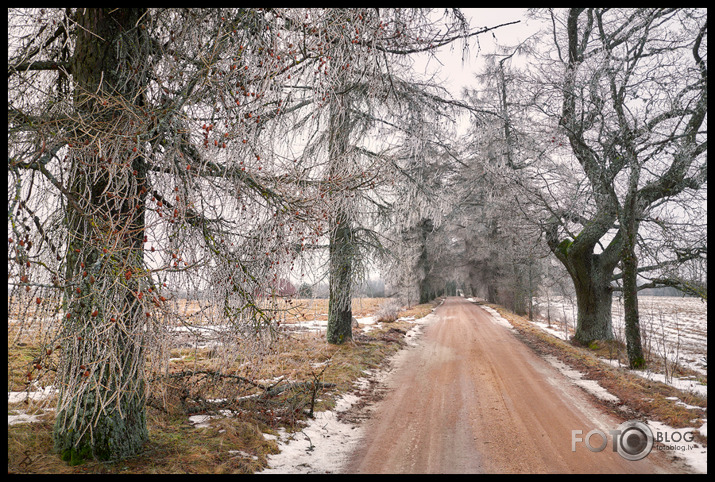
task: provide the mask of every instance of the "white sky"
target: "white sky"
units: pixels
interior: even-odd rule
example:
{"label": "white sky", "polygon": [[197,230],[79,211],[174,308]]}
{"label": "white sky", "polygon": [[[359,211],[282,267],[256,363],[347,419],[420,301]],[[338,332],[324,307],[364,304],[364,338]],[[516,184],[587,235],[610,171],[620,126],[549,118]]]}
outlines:
{"label": "white sky", "polygon": [[439,65],[434,60],[425,65],[425,60],[417,61],[414,67],[424,72],[437,72],[439,78],[444,81],[444,85],[452,94],[454,98],[460,98],[462,89],[473,84],[474,75],[483,65],[483,55],[495,52],[495,40],[502,45],[513,45],[519,43],[537,31],[539,26],[537,21],[527,19],[526,9],[516,8],[471,8],[462,10],[473,29],[488,27],[519,20],[518,24],[506,26],[477,36],[471,40],[468,54],[462,61],[462,50],[458,42],[451,46],[443,47],[437,56],[443,65]]}

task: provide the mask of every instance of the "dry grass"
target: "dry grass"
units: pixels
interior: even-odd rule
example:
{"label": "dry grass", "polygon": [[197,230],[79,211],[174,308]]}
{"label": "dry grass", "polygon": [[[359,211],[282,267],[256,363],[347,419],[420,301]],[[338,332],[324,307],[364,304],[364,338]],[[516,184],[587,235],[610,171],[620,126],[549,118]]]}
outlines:
{"label": "dry grass", "polygon": [[399,316],[409,318],[407,317],[412,317],[416,319],[419,319],[430,314],[436,305],[436,301],[431,303],[421,304],[412,306],[401,311]]}
{"label": "dry grass", "polygon": [[[287,323],[292,323],[310,320],[328,320],[328,299],[295,299],[293,300],[277,300],[281,321]],[[386,300],[382,298],[354,298],[352,301],[352,311],[354,317],[359,318],[369,316],[375,313],[379,306]]]}
{"label": "dry grass", "polygon": [[[278,428],[299,429],[311,404],[311,390],[289,390],[275,397],[256,399],[233,407],[234,416],[213,418],[208,428],[197,428],[188,421],[188,414],[171,394],[171,390],[166,390],[172,410],[167,410],[160,404],[146,408],[149,440],[141,454],[128,460],[117,462],[99,462],[90,460],[76,466],[69,466],[53,453],[51,434],[54,420],[53,412],[45,412],[40,422],[8,426],[8,471],[22,473],[252,473],[266,466],[266,456],[277,451],[277,443],[264,439],[262,433],[272,433]],[[332,408],[337,397],[351,388],[356,379],[363,375],[364,370],[378,367],[403,345],[402,336],[412,325],[407,321],[397,321],[363,334],[358,331],[353,342],[338,346],[327,344],[324,333],[291,333],[281,338],[273,351],[254,372],[256,380],[283,377],[284,382],[316,380],[336,386],[319,392],[313,409],[317,411]],[[21,390],[26,385],[23,375],[42,346],[29,340],[21,346],[13,343],[9,334],[9,390]],[[256,392],[230,381],[197,383],[197,378],[174,380],[174,395],[187,387],[205,399]],[[176,349],[170,355],[176,358],[185,357],[170,364],[170,373],[194,369],[212,369],[210,349]],[[301,300],[293,302],[292,310],[297,314],[296,321],[303,315],[312,319],[315,312],[327,314],[327,300]],[[382,300],[378,299],[353,300],[354,315],[358,318],[374,314]],[[419,305],[399,314],[418,318],[429,313],[434,305]],[[15,404],[12,409],[34,409],[33,405]],[[215,413],[210,410],[197,413]]]}
{"label": "dry grass", "polygon": [[[620,418],[645,418],[659,421],[676,428],[699,426],[706,417],[707,399],[689,392],[684,392],[664,383],[648,380],[635,374],[624,368],[614,367],[598,359],[616,351],[621,347],[614,347],[612,342],[596,342],[591,348],[578,346],[552,336],[532,324],[525,318],[517,315],[498,305],[487,304],[496,310],[517,329],[523,341],[538,353],[551,355],[583,373],[589,379],[598,381],[601,386],[620,399],[621,403],[617,405],[607,404],[594,397],[594,401],[604,406],[612,413]],[[677,400],[670,400],[669,397],[675,397],[689,405],[695,405],[704,409],[692,409],[676,404]],[[707,440],[703,439],[702,443],[707,446]]]}
{"label": "dry grass", "polygon": [[170,419],[149,410],[149,441],[139,456],[119,462],[100,462],[89,460],[78,466],[70,466],[60,460],[56,454],[52,453],[52,420],[39,423],[17,425],[8,427],[8,472],[27,473],[251,473],[266,465],[266,455],[277,452],[276,442],[265,440],[257,423],[232,419],[216,419],[209,428],[194,428],[186,420]]}

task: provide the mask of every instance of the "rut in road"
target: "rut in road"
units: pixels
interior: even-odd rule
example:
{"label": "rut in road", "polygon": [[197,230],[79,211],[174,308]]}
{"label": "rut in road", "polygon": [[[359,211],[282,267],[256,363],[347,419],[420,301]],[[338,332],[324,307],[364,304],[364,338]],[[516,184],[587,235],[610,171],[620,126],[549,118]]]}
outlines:
{"label": "rut in road", "polygon": [[482,308],[461,298],[448,298],[435,312],[434,321],[428,325],[418,345],[405,353],[388,381],[390,393],[376,407],[355,452],[351,454],[342,471],[352,473],[543,473],[548,472],[571,473],[645,473],[674,471],[654,452],[641,461],[628,461],[612,451],[610,437],[607,449],[597,453],[589,451],[583,444],[577,444],[575,453],[571,449],[571,430],[582,430],[583,435],[596,428],[606,431],[618,427],[620,421],[604,414],[592,403],[587,395],[521,342],[512,330],[500,325]]}

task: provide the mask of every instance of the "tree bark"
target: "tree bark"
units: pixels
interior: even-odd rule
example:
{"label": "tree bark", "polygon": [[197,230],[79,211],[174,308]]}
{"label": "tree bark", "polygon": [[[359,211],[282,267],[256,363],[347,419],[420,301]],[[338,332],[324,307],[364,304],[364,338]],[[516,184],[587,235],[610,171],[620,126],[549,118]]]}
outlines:
{"label": "tree bark", "polygon": [[623,296],[625,320],[625,332],[628,358],[630,368],[638,369],[645,367],[645,360],[642,349],[639,322],[637,287],[637,273],[638,263],[634,248],[635,246],[635,233],[633,233],[630,240],[626,241],[622,260],[623,280]]}
{"label": "tree bark", "polygon": [[629,192],[634,193],[627,196],[619,217],[624,240],[621,256],[621,263],[623,278],[623,294],[626,344],[630,368],[637,369],[645,367],[645,360],[641,344],[639,321],[637,286],[638,260],[636,254],[637,235],[639,224],[637,220],[641,215],[635,193],[640,175],[640,167],[633,154],[631,162],[630,187]]}
{"label": "tree bark", "polygon": [[[344,193],[331,193],[331,197],[333,212],[331,222],[329,253],[329,299],[328,322],[326,333],[327,341],[332,344],[342,344],[352,339],[352,315],[351,300],[353,260],[355,253],[355,249],[352,229],[346,204],[347,200]],[[329,176],[328,183],[339,176],[341,164],[347,162],[349,135],[350,129],[345,96],[344,94],[331,101],[330,109],[329,136]]]}
{"label": "tree bark", "polygon": [[577,300],[577,318],[574,339],[587,346],[592,340],[613,340],[611,309],[613,289],[611,283],[613,272],[618,261],[622,245],[622,234],[620,230],[606,249],[601,254],[594,254],[594,246],[612,223],[610,215],[603,215],[602,225],[599,229],[596,221],[586,228],[572,241],[568,239],[558,242],[555,223],[546,230],[547,243],[554,254],[564,265],[573,281]]}
{"label": "tree bark", "polygon": [[572,277],[576,293],[577,303],[577,315],[575,335],[575,340],[587,346],[592,340],[613,340],[612,323],[612,289],[609,282],[611,273],[598,268],[593,269],[579,268],[576,277]]}
{"label": "tree bark", "polygon": [[329,282],[329,302],[328,323],[326,337],[328,342],[334,344],[342,344],[352,339],[352,316],[351,299],[353,251],[351,230],[348,219],[344,212],[340,212],[336,218],[336,225],[331,234],[329,252],[330,275]]}
{"label": "tree bark", "polygon": [[[68,206],[65,218],[68,233],[66,273],[69,286],[64,293],[67,316],[63,321],[62,358],[58,372],[59,398],[53,436],[55,449],[73,465],[89,457],[102,460],[127,458],[136,454],[148,438],[146,425],[143,334],[147,314],[137,296],[143,264],[143,249],[146,178],[147,169],[145,161],[124,144],[129,135],[122,135],[114,129],[126,105],[140,103],[143,82],[139,76],[127,76],[120,74],[122,63],[136,62],[142,39],[137,27],[145,9],[85,9],[78,12],[78,32],[71,70],[75,84],[74,105],[81,123],[78,136],[73,141],[81,145],[70,148],[67,161],[71,162],[69,188],[77,203]],[[111,159],[96,148],[101,144],[113,155]],[[108,170],[116,170],[113,177],[108,174]],[[117,109],[105,105],[121,105]]]}

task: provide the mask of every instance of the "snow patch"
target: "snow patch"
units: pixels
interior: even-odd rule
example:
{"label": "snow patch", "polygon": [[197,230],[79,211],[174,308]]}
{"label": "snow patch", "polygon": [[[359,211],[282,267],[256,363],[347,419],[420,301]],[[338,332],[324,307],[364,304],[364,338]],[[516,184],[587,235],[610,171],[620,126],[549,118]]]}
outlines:
{"label": "snow patch", "polygon": [[253,460],[258,460],[258,456],[239,450],[230,450],[229,449],[228,454],[236,456],[239,456],[243,458],[247,458]]}
{"label": "snow patch", "polygon": [[496,324],[504,327],[508,329],[513,332],[517,332],[516,331],[513,326],[505,319],[495,310],[490,307],[486,306],[480,306],[491,315],[491,320]]}
{"label": "snow patch", "polygon": [[568,341],[570,336],[568,332],[563,330],[559,330],[552,327],[554,326],[546,323],[535,321],[531,321],[532,324],[538,327],[542,330],[550,334],[555,337],[563,340]]}
{"label": "snow patch", "polygon": [[315,418],[309,421],[307,426],[298,432],[288,434],[284,429],[280,429],[278,438],[280,453],[268,456],[269,468],[257,473],[267,474],[276,473],[329,473],[340,467],[345,461],[346,454],[353,450],[359,439],[362,427],[342,422],[338,418],[339,414],[349,409],[359,398],[355,395],[350,393],[338,398],[334,411],[315,412]]}
{"label": "snow patch", "polygon": [[[40,402],[53,397],[58,392],[52,385],[45,387],[36,387],[38,390],[17,392],[13,391],[8,391],[8,405],[26,402]],[[23,410],[9,410],[8,417],[8,426],[24,423],[32,423],[41,422],[40,417],[47,413],[47,410],[32,414],[28,414]],[[47,409],[51,411],[54,409]]]}
{"label": "snow patch", "polygon": [[647,422],[656,437],[661,436],[662,442],[655,441],[652,452],[659,451],[663,451],[676,458],[680,458],[697,473],[707,473],[707,447],[701,445],[701,444],[690,439],[690,432],[697,431],[702,435],[706,436],[707,433],[706,422],[699,428],[690,427],[676,429],[657,421],[649,420]]}
{"label": "snow patch", "polygon": [[48,387],[40,388],[35,391],[26,391],[16,392],[12,391],[8,392],[8,404],[17,403],[21,403],[27,401],[41,401],[54,396],[57,391],[53,386],[46,386]]}
{"label": "snow patch", "polygon": [[544,356],[543,358],[573,382],[598,398],[604,401],[618,403],[620,399],[603,388],[597,381],[593,380],[583,379],[584,374],[568,366],[553,356]]}
{"label": "snow patch", "polygon": [[8,426],[23,423],[33,423],[40,422],[40,416],[44,414],[34,414],[32,415],[24,413],[20,413],[13,415],[8,414]]}
{"label": "snow patch", "polygon": [[682,377],[684,378],[673,377],[666,379],[665,375],[647,370],[630,370],[631,373],[638,375],[649,380],[656,381],[669,385],[686,392],[691,392],[704,397],[707,397],[707,386],[699,382],[692,377]]}
{"label": "snow patch", "polygon": [[220,415],[193,415],[188,417],[189,422],[196,428],[205,428],[210,427],[209,421],[217,418],[232,417],[234,414],[234,412],[227,410],[219,410]]}

